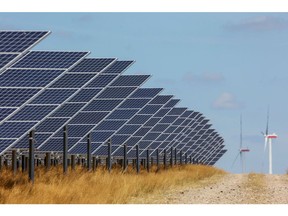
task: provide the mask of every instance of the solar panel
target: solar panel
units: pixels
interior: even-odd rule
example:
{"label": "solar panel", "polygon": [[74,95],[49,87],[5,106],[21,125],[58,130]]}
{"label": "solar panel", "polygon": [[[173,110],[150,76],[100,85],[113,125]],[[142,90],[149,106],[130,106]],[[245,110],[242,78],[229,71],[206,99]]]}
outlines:
{"label": "solar panel", "polygon": [[49,32],[47,31],[0,31],[0,52],[22,52],[29,48],[49,34]]}
{"label": "solar panel", "polygon": [[[15,59],[18,55],[19,54],[0,54],[0,68],[1,68],[5,67],[8,63]],[[1,44],[0,46],[1,48]]]}

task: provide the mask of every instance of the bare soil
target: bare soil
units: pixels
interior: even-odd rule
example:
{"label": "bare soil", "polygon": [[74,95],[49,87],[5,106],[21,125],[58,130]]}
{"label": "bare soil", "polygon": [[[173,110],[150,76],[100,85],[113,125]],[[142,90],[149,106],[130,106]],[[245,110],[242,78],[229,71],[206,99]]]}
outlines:
{"label": "bare soil", "polygon": [[174,187],[166,191],[158,191],[158,192],[140,197],[134,197],[130,203],[156,204],[288,204],[288,175],[275,175],[253,174],[227,174],[223,175],[219,175],[199,181],[201,182],[175,187]]}

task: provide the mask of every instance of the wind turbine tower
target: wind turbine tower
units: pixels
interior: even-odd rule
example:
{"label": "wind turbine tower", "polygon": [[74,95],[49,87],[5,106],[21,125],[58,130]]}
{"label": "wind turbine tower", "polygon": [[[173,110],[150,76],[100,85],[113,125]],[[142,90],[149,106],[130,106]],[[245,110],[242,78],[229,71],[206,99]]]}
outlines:
{"label": "wind turbine tower", "polygon": [[269,128],[269,108],[267,114],[267,119],[266,132],[265,134],[262,132],[265,138],[264,151],[264,152],[266,151],[267,143],[268,143],[269,147],[268,145],[269,151],[269,174],[272,174],[273,173],[272,164],[272,139],[276,139],[278,137],[275,133],[271,134],[270,135],[268,130]]}

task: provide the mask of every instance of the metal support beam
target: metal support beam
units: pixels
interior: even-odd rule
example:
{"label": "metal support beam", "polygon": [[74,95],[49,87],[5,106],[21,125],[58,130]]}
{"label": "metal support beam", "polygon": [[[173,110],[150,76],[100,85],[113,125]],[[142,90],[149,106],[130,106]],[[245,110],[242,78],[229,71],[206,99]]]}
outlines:
{"label": "metal support beam", "polygon": [[159,150],[157,147],[156,152],[156,157],[157,171],[161,170],[160,169],[160,165],[159,156]]}
{"label": "metal support beam", "polygon": [[170,166],[173,167],[173,147],[171,147],[170,152]]}
{"label": "metal support beam", "polygon": [[165,148],[164,151],[164,157],[163,158],[164,162],[163,160],[164,165],[164,169],[167,169],[167,163],[166,165],[167,159],[167,153]]}
{"label": "metal support beam", "polygon": [[150,160],[149,149],[147,149],[147,155],[145,156],[147,156],[146,160],[147,164],[146,169],[147,167],[147,172],[150,172]]}
{"label": "metal support beam", "polygon": [[177,148],[175,148],[174,157],[175,157],[174,162],[175,166],[177,163]]}
{"label": "metal support beam", "polygon": [[46,170],[49,170],[51,166],[51,154],[52,153],[48,152],[46,154],[45,161],[46,159],[45,165],[46,163]]}
{"label": "metal support beam", "polygon": [[94,172],[96,170],[96,166],[97,160],[95,156],[93,156],[92,169]]}
{"label": "metal support beam", "polygon": [[75,166],[76,160],[75,159],[75,155],[71,155],[71,169],[74,170],[75,170]]}
{"label": "metal support beam", "polygon": [[68,151],[68,135],[67,126],[65,125],[63,129],[63,173],[66,174],[67,172],[67,167]]}
{"label": "metal support beam", "polygon": [[34,182],[34,154],[35,148],[34,144],[35,132],[33,129],[31,132],[30,130],[29,137],[29,182],[30,180],[33,184]]}
{"label": "metal support beam", "polygon": [[138,175],[140,172],[140,165],[139,150],[139,145],[136,145],[136,171]]}
{"label": "metal support beam", "polygon": [[91,171],[91,134],[88,134],[87,139],[87,170],[90,171]]}
{"label": "metal support beam", "polygon": [[16,175],[17,171],[17,154],[16,150],[12,150],[12,167],[13,175]]}
{"label": "metal support beam", "polygon": [[124,144],[124,149],[123,164],[123,170],[124,172],[127,168],[127,144]]}
{"label": "metal support beam", "polygon": [[112,163],[111,156],[112,148],[111,144],[112,146],[111,139],[109,139],[108,144],[108,159],[107,157],[108,162],[107,160],[108,171],[111,172],[112,165],[111,161]]}

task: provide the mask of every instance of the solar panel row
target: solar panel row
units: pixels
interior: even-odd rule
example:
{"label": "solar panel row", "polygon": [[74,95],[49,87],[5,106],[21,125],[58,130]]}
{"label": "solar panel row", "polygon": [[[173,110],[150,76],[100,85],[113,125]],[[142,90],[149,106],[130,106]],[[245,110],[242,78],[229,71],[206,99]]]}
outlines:
{"label": "solar panel row", "polygon": [[140,87],[151,77],[147,75],[122,75],[135,61],[120,61],[114,58],[87,58],[89,52],[35,51],[29,50],[48,35],[50,31],[0,31],[0,155],[13,149],[28,150],[28,131],[36,129],[36,149],[40,152],[62,152],[63,147],[63,127],[68,126],[68,154],[85,154],[87,150],[86,137],[90,133],[92,145],[92,154],[99,156],[107,156],[107,140],[112,139],[112,156],[117,157],[123,157],[123,144],[127,144],[128,157],[136,158],[135,149],[138,145],[140,157],[144,158],[149,148],[151,156],[155,156],[157,148],[162,155],[164,150],[170,149],[176,151],[176,157],[185,156],[206,164],[213,165],[225,154],[223,138],[215,132],[208,120],[201,113],[176,106],[179,100],[170,95],[160,95],[162,88],[144,88]]}

